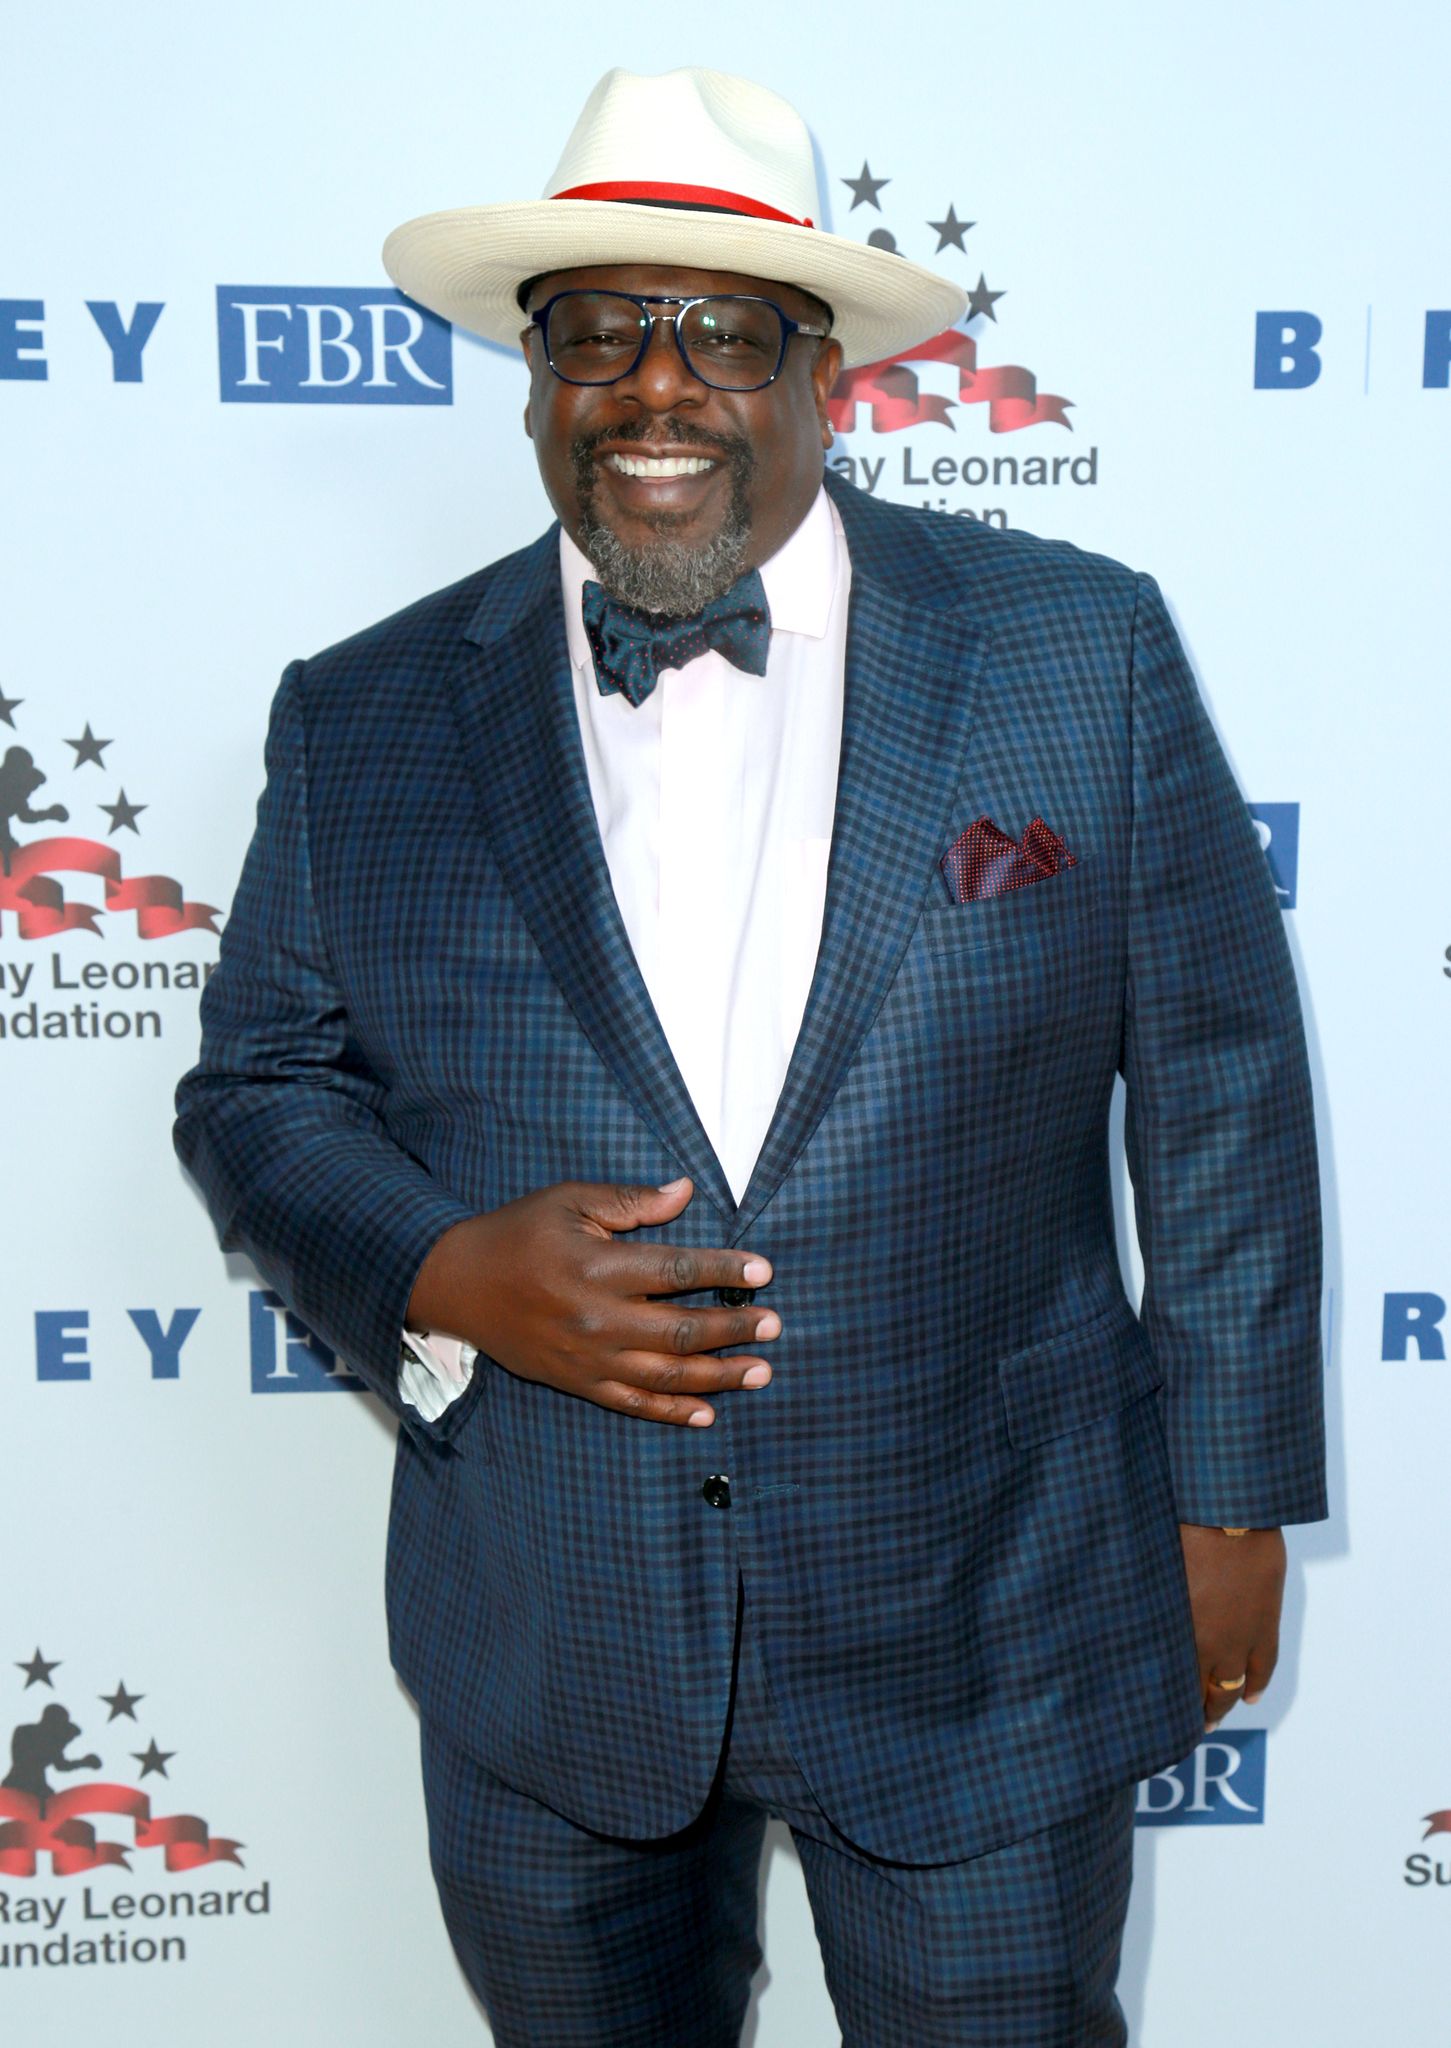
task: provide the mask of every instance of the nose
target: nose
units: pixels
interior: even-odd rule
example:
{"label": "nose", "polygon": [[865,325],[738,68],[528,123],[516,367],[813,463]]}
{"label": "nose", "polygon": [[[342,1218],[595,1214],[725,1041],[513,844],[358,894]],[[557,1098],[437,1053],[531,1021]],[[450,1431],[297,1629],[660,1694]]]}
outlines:
{"label": "nose", "polygon": [[651,335],[641,359],[632,372],[614,386],[617,394],[635,399],[651,412],[668,413],[684,404],[699,405],[709,388],[688,368],[677,342],[672,316],[664,313],[653,315]]}

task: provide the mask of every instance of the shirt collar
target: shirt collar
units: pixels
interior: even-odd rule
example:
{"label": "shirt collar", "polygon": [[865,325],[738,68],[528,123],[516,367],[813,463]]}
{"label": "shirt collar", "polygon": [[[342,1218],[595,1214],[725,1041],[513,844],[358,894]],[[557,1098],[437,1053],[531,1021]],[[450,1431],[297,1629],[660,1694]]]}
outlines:
{"label": "shirt collar", "polygon": [[[838,520],[823,485],[802,521],[772,557],[759,567],[770,611],[772,631],[826,637],[837,580]],[[584,583],[596,574],[591,563],[562,525],[560,531],[560,566],[570,658],[579,667],[592,661],[580,614]]]}

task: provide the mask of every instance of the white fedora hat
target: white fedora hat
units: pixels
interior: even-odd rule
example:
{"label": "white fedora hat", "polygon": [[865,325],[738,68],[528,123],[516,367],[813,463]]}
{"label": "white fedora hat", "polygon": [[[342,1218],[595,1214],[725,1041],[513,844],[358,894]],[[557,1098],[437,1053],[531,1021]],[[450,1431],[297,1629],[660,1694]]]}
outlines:
{"label": "white fedora hat", "polygon": [[611,69],[591,92],[541,200],[452,209],[415,218],[394,230],[384,245],[382,262],[399,290],[448,320],[496,342],[515,343],[525,323],[516,294],[527,278],[553,271],[606,264],[663,264],[734,272],[798,286],[829,303],[847,367],[891,357],[949,327],[965,311],[966,295],[947,280],[890,252],[823,232],[810,136],[800,115],[781,97],[743,78],[688,66],[652,77]]}

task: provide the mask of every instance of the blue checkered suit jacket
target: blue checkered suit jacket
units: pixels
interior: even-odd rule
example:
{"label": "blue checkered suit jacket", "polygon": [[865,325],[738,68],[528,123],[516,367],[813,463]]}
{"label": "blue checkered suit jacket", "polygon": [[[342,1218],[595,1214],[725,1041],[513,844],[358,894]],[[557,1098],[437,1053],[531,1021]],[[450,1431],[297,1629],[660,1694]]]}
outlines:
{"label": "blue checkered suit jacket", "polygon": [[[1191,1748],[1202,1721],[1176,1520],[1274,1525],[1323,1514],[1317,1163],[1297,995],[1270,876],[1153,582],[1065,545],[875,502],[832,481],[853,561],[842,760],[821,953],[793,1062],[748,1191],[737,1207],[681,1080],[629,948],[599,841],[574,717],[554,534],[287,672],[275,702],[257,830],[204,1008],[204,1053],[181,1087],[178,1142],[221,1231],[395,1412],[400,1326],[416,1269],[439,1234],[463,1217],[555,1180],[695,1181],[695,1199],[662,1239],[753,1247],[772,1258],[782,1324],[769,1391],[723,1397],[711,1432],[647,1424],[524,1381],[488,1361],[438,1426],[402,1412],[387,1569],[392,1654],[423,1709],[506,1781],[594,1828],[642,1838],[677,1830],[699,1810],[720,1751],[740,1571],[795,1755],[832,1820],[863,1849],[907,1862],[960,1859],[1045,1827]],[[1040,813],[1078,856],[1075,868],[990,900],[953,903],[937,866],[946,847],[983,812],[1016,835]],[[1139,1319],[1124,1298],[1114,1240],[1106,1126],[1119,1071],[1148,1282]],[[710,1472],[730,1473],[729,1512],[701,1498]]]}

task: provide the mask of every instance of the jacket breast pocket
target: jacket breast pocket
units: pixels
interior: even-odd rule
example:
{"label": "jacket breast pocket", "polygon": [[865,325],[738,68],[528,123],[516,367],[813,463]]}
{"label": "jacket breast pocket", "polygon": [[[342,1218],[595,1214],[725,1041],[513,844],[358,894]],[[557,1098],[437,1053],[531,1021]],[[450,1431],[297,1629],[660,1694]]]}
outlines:
{"label": "jacket breast pocket", "polygon": [[1038,1342],[1001,1360],[998,1372],[1008,1438],[1019,1449],[1028,1449],[1082,1428],[1161,1388],[1164,1379],[1148,1340],[1126,1301],[1116,1302],[1084,1325]]}
{"label": "jacket breast pocket", "polygon": [[936,902],[923,912],[920,926],[931,951],[984,949],[1016,941],[1053,940],[1092,918],[1099,887],[1097,866],[1085,856],[1073,867],[991,897],[961,902]]}

